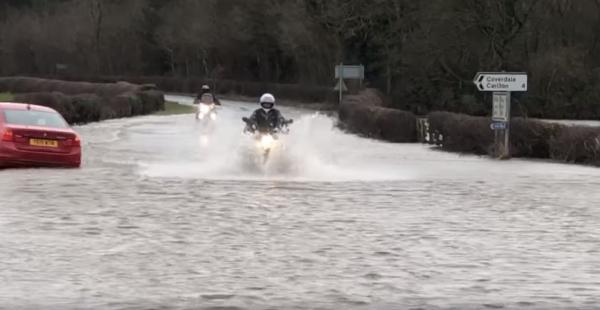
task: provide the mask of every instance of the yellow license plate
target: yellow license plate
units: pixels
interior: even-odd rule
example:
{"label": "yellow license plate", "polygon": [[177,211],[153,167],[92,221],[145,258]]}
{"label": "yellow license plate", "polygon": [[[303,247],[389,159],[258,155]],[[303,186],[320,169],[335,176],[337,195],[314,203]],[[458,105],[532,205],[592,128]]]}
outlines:
{"label": "yellow license plate", "polygon": [[44,147],[48,147],[57,148],[58,146],[58,141],[54,140],[38,139],[30,139],[30,145],[35,146]]}

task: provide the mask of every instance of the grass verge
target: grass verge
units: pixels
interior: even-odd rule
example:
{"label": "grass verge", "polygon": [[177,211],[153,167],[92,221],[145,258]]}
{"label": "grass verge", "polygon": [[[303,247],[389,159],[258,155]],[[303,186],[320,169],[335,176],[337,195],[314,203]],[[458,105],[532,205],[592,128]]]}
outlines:
{"label": "grass verge", "polygon": [[0,93],[0,102],[14,101],[14,95],[10,93]]}
{"label": "grass verge", "polygon": [[165,110],[154,113],[154,115],[164,115],[162,116],[169,115],[190,114],[195,112],[195,110],[193,106],[183,105],[176,102],[169,101],[165,101]]}

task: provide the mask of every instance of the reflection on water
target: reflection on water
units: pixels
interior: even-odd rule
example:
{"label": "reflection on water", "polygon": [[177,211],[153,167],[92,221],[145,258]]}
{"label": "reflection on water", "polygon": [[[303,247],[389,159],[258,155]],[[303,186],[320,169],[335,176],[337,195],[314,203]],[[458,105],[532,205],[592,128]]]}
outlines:
{"label": "reflection on water", "polygon": [[380,309],[409,308],[441,309],[524,308],[528,309],[595,308],[600,301],[600,216],[599,170],[581,167],[520,161],[498,162],[430,151],[420,145],[394,145],[360,139],[331,130],[332,122],[324,117],[303,116],[301,111],[286,111],[298,120],[278,163],[287,169],[248,169],[241,156],[249,138],[240,135],[242,110],[234,104],[219,112],[221,122],[208,147],[202,144],[192,116],[150,117],[111,121],[78,128],[84,138],[85,162],[82,170],[9,170],[0,172],[0,248],[0,308],[146,309],[150,308],[291,309]]}

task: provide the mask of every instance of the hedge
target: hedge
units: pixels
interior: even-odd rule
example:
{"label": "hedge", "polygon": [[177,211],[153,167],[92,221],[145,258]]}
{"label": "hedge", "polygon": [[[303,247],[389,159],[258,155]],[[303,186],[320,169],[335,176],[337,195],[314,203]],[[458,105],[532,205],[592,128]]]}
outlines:
{"label": "hedge", "polygon": [[74,82],[55,80],[48,80],[36,78],[12,77],[6,78],[0,78],[0,91],[8,91],[16,94],[14,101],[18,102],[36,104],[50,107],[61,113],[70,124],[80,124],[113,118],[128,117],[147,114],[164,109],[164,94],[150,85],[137,85],[125,82],[115,83],[100,83]]}
{"label": "hedge", "polygon": [[341,127],[348,131],[356,133],[368,137],[380,139],[392,142],[398,142],[405,143],[417,141],[416,116],[410,112],[403,111],[384,107],[385,101],[379,93],[373,90],[366,90],[357,95],[349,96],[342,103],[339,107],[338,114]]}
{"label": "hedge", "polygon": [[[519,157],[549,159],[565,162],[600,166],[600,127],[571,126],[521,118],[515,118],[511,121],[510,142],[511,157]],[[443,150],[457,152],[484,155],[493,153],[494,141],[494,133],[489,127],[491,120],[487,117],[476,117],[460,114],[445,112],[433,112],[428,115],[429,129],[429,135],[433,138],[432,142],[440,146]]]}
{"label": "hedge", "polygon": [[333,84],[328,86],[297,84],[268,83],[264,82],[244,81],[229,80],[223,79],[216,80],[197,78],[171,77],[159,76],[138,76],[134,77],[126,76],[104,76],[86,77],[75,76],[65,78],[71,80],[82,80],[106,83],[113,83],[117,81],[126,81],[141,85],[155,85],[160,89],[167,92],[190,93],[196,93],[201,89],[202,85],[208,84],[215,88],[215,92],[221,94],[228,94],[257,97],[266,92],[274,93],[278,98],[308,103],[335,103],[337,99],[337,94],[333,89]]}

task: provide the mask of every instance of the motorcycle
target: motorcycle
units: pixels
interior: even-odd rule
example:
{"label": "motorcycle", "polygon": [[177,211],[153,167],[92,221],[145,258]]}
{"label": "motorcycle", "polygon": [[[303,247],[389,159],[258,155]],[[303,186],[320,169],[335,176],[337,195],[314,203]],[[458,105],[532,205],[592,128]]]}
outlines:
{"label": "motorcycle", "polygon": [[208,93],[202,95],[200,99],[195,102],[197,105],[195,117],[196,121],[198,121],[201,128],[200,140],[201,146],[207,146],[209,143],[209,138],[211,134],[215,128],[215,123],[217,118],[216,107],[213,95]]}
{"label": "motorcycle", "polygon": [[216,111],[216,107],[214,102],[214,98],[212,94],[204,94],[197,103],[196,120],[203,121],[215,121],[217,117]]}
{"label": "motorcycle", "polygon": [[246,123],[246,127],[243,133],[249,133],[255,135],[256,145],[257,149],[260,151],[262,158],[264,164],[268,161],[270,153],[276,148],[280,146],[279,141],[279,134],[289,134],[289,125],[293,123],[293,119],[283,121],[280,127],[276,128],[272,128],[265,132],[259,131],[255,123],[253,123],[249,118],[245,117],[241,119]]}

